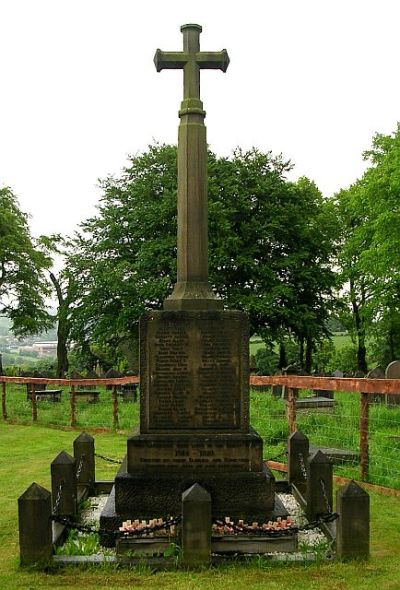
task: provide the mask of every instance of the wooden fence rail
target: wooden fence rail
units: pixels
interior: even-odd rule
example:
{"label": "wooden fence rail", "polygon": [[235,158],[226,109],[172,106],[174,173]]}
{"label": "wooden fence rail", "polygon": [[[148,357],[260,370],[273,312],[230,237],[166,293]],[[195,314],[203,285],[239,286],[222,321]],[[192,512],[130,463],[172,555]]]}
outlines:
{"label": "wooden fence rail", "polygon": [[[359,426],[360,446],[360,462],[361,478],[364,482],[368,479],[369,461],[369,408],[370,402],[368,394],[400,396],[400,379],[339,378],[333,377],[321,377],[290,375],[260,376],[251,375],[249,380],[250,386],[268,386],[279,385],[288,387],[288,409],[287,416],[290,434],[296,431],[296,390],[302,389],[339,391],[351,394],[355,393],[360,395],[360,422]],[[0,376],[0,382],[2,386],[2,416],[4,421],[8,420],[6,401],[6,384],[31,384],[32,414],[32,421],[37,422],[36,385],[59,385],[70,386],[71,426],[76,426],[76,398],[75,393],[77,387],[95,385],[112,386],[113,414],[113,428],[119,428],[117,387],[122,385],[139,384],[139,376],[130,376],[118,378],[74,379],[53,379],[26,377],[14,377]]]}

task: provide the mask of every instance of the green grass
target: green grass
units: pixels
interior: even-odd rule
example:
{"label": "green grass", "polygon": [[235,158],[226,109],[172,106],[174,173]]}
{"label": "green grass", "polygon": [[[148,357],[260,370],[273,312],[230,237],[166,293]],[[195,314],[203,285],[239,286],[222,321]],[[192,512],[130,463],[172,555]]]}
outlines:
{"label": "green grass", "polygon": [[[1,496],[0,529],[0,589],[5,590],[22,589],[26,590],[41,589],[64,590],[69,588],[79,590],[136,589],[190,590],[200,588],[204,590],[230,589],[241,590],[293,590],[359,590],[398,590],[400,586],[400,504],[398,499],[371,493],[371,560],[367,563],[330,563],[299,565],[270,564],[264,560],[253,560],[246,564],[233,563],[227,566],[195,572],[185,572],[153,573],[146,568],[120,569],[111,566],[97,567],[69,567],[45,573],[18,567],[17,497],[34,481],[48,488],[50,487],[49,464],[59,451],[64,449],[71,453],[73,440],[77,432],[34,426],[0,424],[0,460]],[[121,457],[125,450],[126,436],[115,433],[99,433],[95,435],[97,451],[105,455]],[[98,462],[98,479],[115,477],[115,466]]]}

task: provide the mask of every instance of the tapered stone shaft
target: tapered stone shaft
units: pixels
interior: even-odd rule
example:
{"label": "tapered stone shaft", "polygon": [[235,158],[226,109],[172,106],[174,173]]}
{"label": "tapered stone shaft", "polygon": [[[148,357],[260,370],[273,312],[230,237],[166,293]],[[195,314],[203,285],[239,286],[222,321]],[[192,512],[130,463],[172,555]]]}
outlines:
{"label": "tapered stone shaft", "polygon": [[194,24],[181,26],[183,37],[183,52],[164,52],[158,49],[154,59],[157,71],[164,69],[184,69],[184,96],[179,113],[181,119],[178,136],[178,204],[177,265],[177,282],[171,295],[164,301],[164,308],[170,310],[205,310],[222,308],[222,303],[213,292],[208,280],[208,231],[207,154],[206,128],[204,124],[205,113],[200,97],[200,69],[220,69],[225,72],[230,62],[226,50],[219,52],[200,52],[200,40],[201,26]]}

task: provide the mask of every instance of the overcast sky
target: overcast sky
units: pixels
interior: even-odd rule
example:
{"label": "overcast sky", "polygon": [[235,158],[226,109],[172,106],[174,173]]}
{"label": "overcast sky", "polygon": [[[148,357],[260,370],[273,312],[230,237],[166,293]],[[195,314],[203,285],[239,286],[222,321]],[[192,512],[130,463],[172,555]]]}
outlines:
{"label": "overcast sky", "polygon": [[182,93],[182,71],[156,72],[153,62],[155,49],[182,50],[181,24],[195,23],[202,24],[201,48],[212,52],[227,48],[231,61],[228,71],[203,71],[201,75],[201,95],[206,111],[209,147],[220,155],[228,155],[236,146],[281,152],[295,164],[295,177],[306,175],[315,180],[326,196],[353,182],[364,170],[361,152],[369,147],[374,132],[391,133],[400,119],[399,32],[400,3],[396,0],[249,0],[243,2],[228,0],[147,0],[0,0],[0,185],[12,186],[24,211],[30,213],[33,233],[71,233],[79,223],[93,213],[100,194],[96,181],[111,173],[118,175],[128,156],[144,149],[153,141],[176,143],[179,109]]}

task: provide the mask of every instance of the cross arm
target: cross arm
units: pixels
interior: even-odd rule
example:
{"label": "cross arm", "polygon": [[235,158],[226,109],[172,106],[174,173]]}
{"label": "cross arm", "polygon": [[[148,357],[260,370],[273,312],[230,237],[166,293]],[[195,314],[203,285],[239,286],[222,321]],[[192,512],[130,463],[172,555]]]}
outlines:
{"label": "cross arm", "polygon": [[219,69],[226,73],[230,60],[226,49],[221,50],[223,51],[217,52],[200,52],[196,54],[196,60],[198,64],[200,69]]}
{"label": "cross arm", "polygon": [[164,69],[182,69],[188,60],[188,55],[183,52],[167,52],[157,49],[154,58],[154,62],[157,72],[159,72]]}

